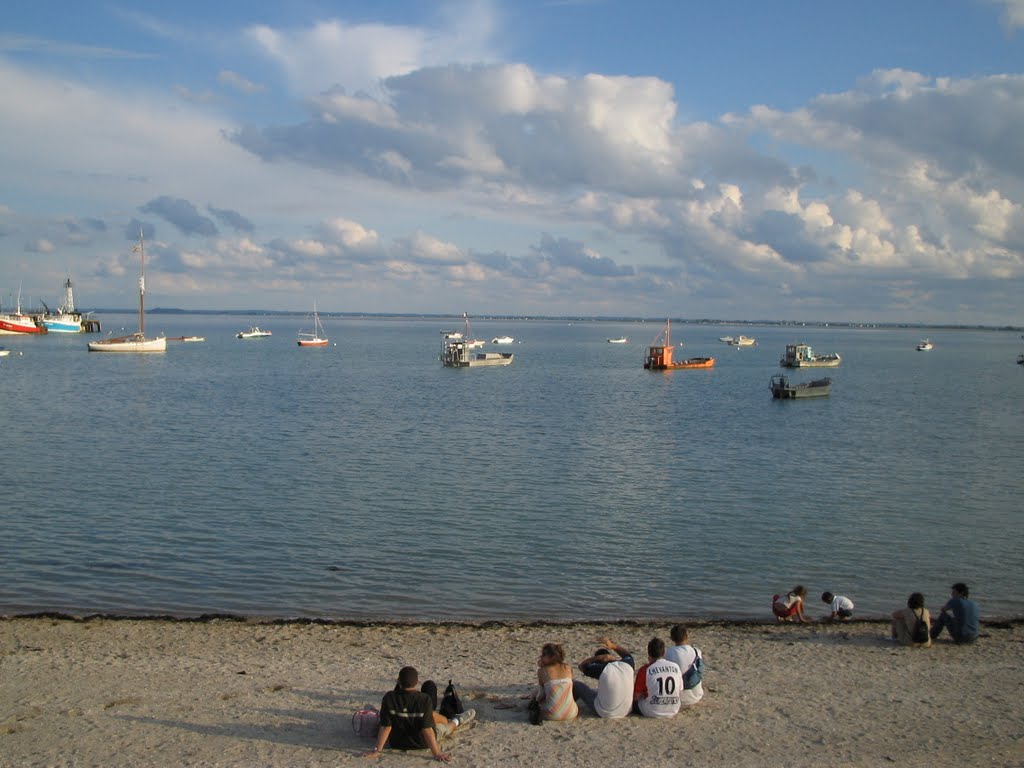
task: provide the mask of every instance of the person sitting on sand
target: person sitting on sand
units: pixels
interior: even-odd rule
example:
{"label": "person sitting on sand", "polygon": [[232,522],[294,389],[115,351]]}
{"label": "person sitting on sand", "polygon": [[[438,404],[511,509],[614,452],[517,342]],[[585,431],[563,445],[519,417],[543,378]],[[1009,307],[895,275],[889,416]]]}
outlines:
{"label": "person sitting on sand", "polygon": [[637,711],[647,717],[671,717],[677,714],[680,708],[680,693],[683,689],[682,674],[678,664],[664,658],[666,649],[664,641],[656,636],[648,642],[648,663],[638,670],[634,688],[634,700]]}
{"label": "person sitting on sand", "polygon": [[833,595],[833,593],[827,591],[821,594],[821,598],[824,603],[830,604],[831,613],[828,620],[849,620],[853,615],[854,603],[848,598],[844,596]]}
{"label": "person sitting on sand", "polygon": [[[923,594],[916,592],[910,595],[907,602],[907,607],[892,613],[891,635],[900,645],[919,647],[931,647],[930,628],[930,616],[928,611],[925,607],[925,600]],[[914,637],[914,630],[918,620],[923,621],[925,642],[915,642]]]}
{"label": "person sitting on sand", "polygon": [[[679,667],[684,676],[698,657],[703,659],[703,655],[699,649],[689,644],[689,634],[687,628],[682,625],[674,625],[669,633],[674,644],[667,649],[665,656],[667,660],[675,662]],[[690,706],[700,701],[704,694],[702,681],[698,681],[694,687],[689,689],[682,688],[680,692],[680,707]]]}
{"label": "person sitting on sand", "polygon": [[597,690],[592,688],[582,681],[573,682],[573,699],[582,700],[601,718],[621,718],[629,714],[633,703],[635,661],[631,653],[623,647],[615,643],[607,636],[600,640],[601,645],[592,656],[580,662],[578,667],[583,674],[598,681]]}
{"label": "person sitting on sand", "polygon": [[543,719],[558,721],[575,719],[579,713],[573,692],[573,670],[565,661],[565,655],[561,644],[548,643],[543,646],[538,661],[538,686],[531,697],[541,704],[541,715]]}
{"label": "person sitting on sand", "polygon": [[965,583],[955,583],[951,589],[951,597],[942,609],[931,630],[931,638],[936,640],[944,629],[948,629],[954,643],[961,644],[973,643],[979,635],[979,606],[975,601],[968,599],[969,590]]}
{"label": "person sitting on sand", "polygon": [[475,711],[470,709],[456,715],[450,720],[434,710],[437,702],[437,688],[433,681],[426,681],[421,689],[417,690],[419,679],[418,671],[414,667],[406,666],[400,670],[396,687],[384,695],[381,703],[379,729],[374,750],[366,753],[363,757],[378,757],[386,744],[400,750],[419,749],[429,749],[436,760],[447,763],[451,757],[440,749],[437,737],[446,735],[475,719]]}
{"label": "person sitting on sand", "polygon": [[772,610],[778,621],[783,622],[797,621],[802,622],[806,621],[804,614],[804,599],[806,595],[806,588],[801,585],[797,585],[784,597],[777,594],[773,596]]}

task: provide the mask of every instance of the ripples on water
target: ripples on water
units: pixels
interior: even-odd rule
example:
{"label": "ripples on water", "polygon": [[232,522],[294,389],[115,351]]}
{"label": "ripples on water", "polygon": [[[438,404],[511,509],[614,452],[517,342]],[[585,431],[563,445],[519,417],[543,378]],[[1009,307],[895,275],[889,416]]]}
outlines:
{"label": "ripples on water", "polygon": [[[301,351],[294,343],[300,319],[254,319],[276,331],[270,340],[240,341],[233,336],[250,318],[153,316],[149,324],[172,335],[205,334],[206,344],[170,344],[166,356],[89,355],[83,337],[3,338],[25,355],[0,362],[0,423],[11,460],[0,467],[4,502],[0,612],[43,610],[366,618],[496,618],[765,617],[770,595],[802,581],[811,590],[811,615],[825,611],[815,596],[826,589],[851,596],[862,613],[880,615],[903,605],[908,592],[921,589],[937,607],[955,579],[969,582],[987,614],[1024,614],[1019,582],[1024,563],[1019,517],[1023,369],[1016,365],[1018,334],[961,331],[934,333],[935,350],[917,354],[915,331],[757,328],[758,347],[735,350],[716,341],[723,328],[677,326],[687,354],[716,354],[716,369],[658,374],[641,370],[643,347],[661,330],[651,325],[539,322],[478,322],[477,336],[515,335],[516,362],[506,369],[448,370],[438,364],[439,322],[328,318],[332,348]],[[801,340],[844,355],[828,400],[773,402],[766,387],[786,343]],[[607,345],[606,337],[629,335],[629,345]]]}

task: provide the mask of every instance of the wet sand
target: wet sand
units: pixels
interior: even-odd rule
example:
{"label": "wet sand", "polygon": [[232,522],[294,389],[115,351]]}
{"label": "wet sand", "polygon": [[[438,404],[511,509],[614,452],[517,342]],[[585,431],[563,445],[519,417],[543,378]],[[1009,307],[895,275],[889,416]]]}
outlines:
{"label": "wet sand", "polygon": [[[668,721],[632,717],[610,722],[586,715],[573,722],[529,726],[522,697],[535,680],[537,651],[545,641],[561,642],[574,662],[592,653],[597,639],[605,634],[634,651],[640,665],[650,636],[668,637],[668,624],[339,624],[105,619],[73,620],[46,617],[0,619],[0,766],[326,766],[374,764],[359,755],[372,744],[353,735],[350,714],[366,703],[377,705],[403,665],[410,664],[442,685],[453,678],[467,707],[476,708],[479,721],[441,743],[457,766],[687,766],[967,766],[1019,766],[1024,764],[1024,622],[989,622],[976,645],[959,647],[943,639],[929,649],[902,649],[888,641],[888,624],[877,622],[803,625],[692,623],[691,638],[707,661],[705,700]],[[378,765],[409,766],[430,763],[429,752],[392,752],[377,761]]]}

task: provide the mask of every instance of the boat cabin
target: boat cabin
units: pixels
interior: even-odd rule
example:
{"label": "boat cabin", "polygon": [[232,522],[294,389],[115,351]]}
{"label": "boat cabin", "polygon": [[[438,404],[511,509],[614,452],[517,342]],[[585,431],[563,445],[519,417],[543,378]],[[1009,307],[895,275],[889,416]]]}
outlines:
{"label": "boat cabin", "polygon": [[644,363],[644,368],[653,370],[669,368],[673,367],[673,346],[653,345],[648,348]]}

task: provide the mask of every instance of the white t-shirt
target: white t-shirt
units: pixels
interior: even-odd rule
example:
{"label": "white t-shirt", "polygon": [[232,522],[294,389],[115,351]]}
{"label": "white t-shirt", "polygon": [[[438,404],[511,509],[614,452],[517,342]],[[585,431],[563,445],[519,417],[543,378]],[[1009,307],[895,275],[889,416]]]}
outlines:
{"label": "white t-shirt", "polygon": [[624,661],[612,661],[605,666],[598,681],[597,695],[594,701],[594,708],[598,716],[605,718],[621,718],[629,714],[632,706],[632,697],[634,685],[634,668]]}
{"label": "white t-shirt", "polygon": [[831,611],[837,613],[840,611],[848,611],[852,612],[854,608],[854,603],[846,597],[842,596],[836,596],[831,603]]}
{"label": "white t-shirt", "polygon": [[[685,644],[668,647],[665,658],[676,663],[684,675],[697,657],[704,658],[699,649]],[[701,681],[694,688],[680,691],[680,706],[689,706],[700,701],[705,693]]]}
{"label": "white t-shirt", "polygon": [[680,706],[680,697],[683,687],[679,665],[674,662],[663,658],[652,663],[645,669],[646,679],[647,697],[638,701],[640,710],[643,715],[649,717],[671,717],[678,713]]}

